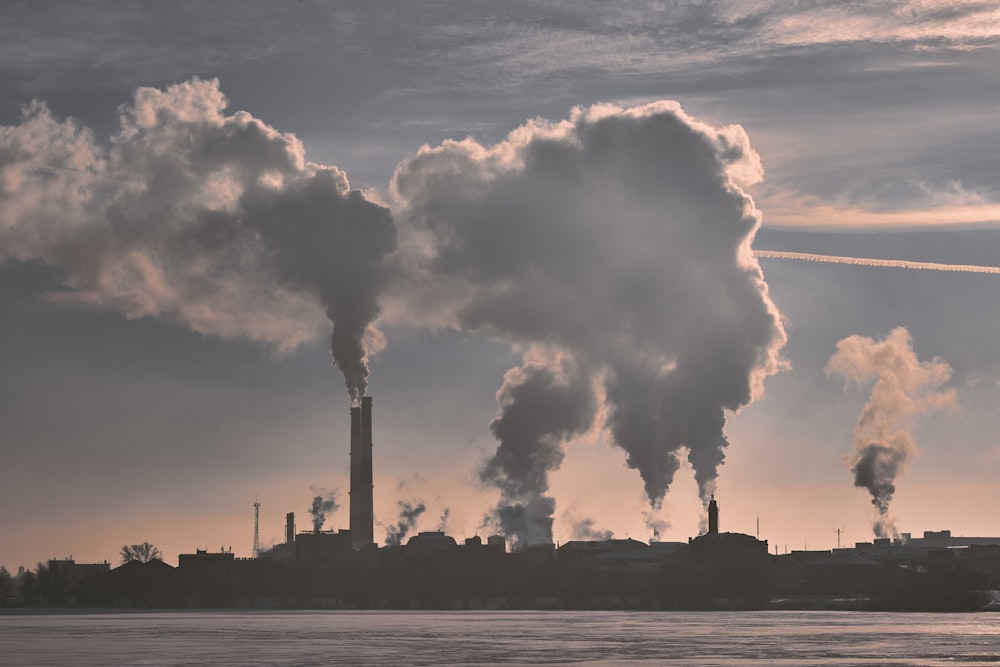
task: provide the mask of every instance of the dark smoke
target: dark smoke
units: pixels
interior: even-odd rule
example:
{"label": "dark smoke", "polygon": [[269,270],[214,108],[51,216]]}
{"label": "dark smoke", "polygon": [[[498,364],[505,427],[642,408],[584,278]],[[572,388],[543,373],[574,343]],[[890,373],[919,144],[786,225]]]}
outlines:
{"label": "dark smoke", "polygon": [[[658,102],[630,109],[606,105],[576,109],[566,122],[530,121],[493,147],[467,139],[424,148],[397,168],[392,185],[402,224],[433,240],[433,249],[423,255],[423,280],[400,286],[394,301],[465,330],[482,330],[524,349],[541,349],[570,361],[584,377],[572,379],[577,388],[594,381],[603,384],[605,426],[641,475],[652,509],[657,510],[669,488],[685,447],[705,503],[710,496],[727,446],[725,420],[761,394],[764,377],[784,366],[779,354],[786,337],[751,245],[761,220],[744,188],[763,178],[759,160],[740,126],[710,127],[687,116],[676,103]],[[504,439],[484,478],[502,489],[504,514],[515,534],[534,529],[522,519],[552,514],[544,474],[558,467],[563,452],[558,442],[587,428],[593,397],[588,390],[564,398],[579,404],[559,406],[571,419],[553,422],[544,408],[526,415],[518,438]],[[512,404],[503,413],[521,406],[509,397],[520,382],[507,382],[499,394]],[[532,400],[544,402],[555,387]]]}
{"label": "dark smoke", "polygon": [[269,344],[284,352],[316,337],[324,329],[323,314],[333,325],[331,352],[353,398],[366,392],[369,345],[380,338],[371,325],[379,312],[378,297],[390,278],[387,257],[396,248],[396,229],[388,210],[353,190],[341,169],[309,162],[297,137],[279,132],[245,112],[225,113],[226,101],[216,81],[192,80],[165,89],[137,88],[131,102],[120,109],[120,131],[109,139],[110,150],[101,149],[90,132],[72,120],[60,121],[39,101],[26,108],[20,125],[0,128],[0,172],[7,187],[0,186],[0,258],[35,259],[65,270],[72,290],[59,297],[117,309],[131,317],[155,316],[173,319],[197,332],[227,339],[245,338]]}
{"label": "dark smoke", "polygon": [[904,327],[895,328],[885,339],[879,341],[856,335],[842,339],[826,367],[827,374],[841,376],[860,387],[874,380],[869,400],[863,408],[855,428],[855,454],[851,460],[855,486],[868,489],[877,512],[872,528],[876,537],[898,537],[889,509],[896,489],[895,482],[916,450],[911,432],[919,415],[948,407],[956,407],[956,394],[954,388],[940,392],[939,388],[951,378],[951,367],[937,356],[929,362],[920,362],[913,349],[910,334]]}
{"label": "dark smoke", "polygon": [[426,508],[423,502],[412,503],[404,501],[398,501],[399,517],[397,524],[388,526],[387,533],[385,542],[386,546],[397,546],[401,545],[404,539],[414,526],[418,518],[425,512]]}
{"label": "dark smoke", "polygon": [[337,490],[329,491],[315,490],[318,494],[313,499],[309,512],[312,517],[313,529],[315,533],[321,531],[325,522],[327,514],[333,514],[339,507],[337,500]]}
{"label": "dark smoke", "polygon": [[564,456],[563,442],[589,429],[593,423],[596,404],[589,378],[566,361],[555,368],[531,365],[513,369],[506,374],[504,385],[498,393],[501,413],[489,426],[499,443],[496,452],[480,472],[480,480],[501,490],[501,498],[493,513],[502,533],[510,539],[514,548],[532,544],[552,543],[552,517],[555,507],[555,500],[547,495],[549,473],[559,468]]}

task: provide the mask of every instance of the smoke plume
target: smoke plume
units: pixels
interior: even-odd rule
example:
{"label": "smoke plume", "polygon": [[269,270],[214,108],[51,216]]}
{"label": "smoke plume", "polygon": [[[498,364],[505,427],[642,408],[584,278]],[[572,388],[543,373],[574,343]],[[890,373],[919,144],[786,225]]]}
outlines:
{"label": "smoke plume", "polygon": [[[581,389],[593,381],[603,385],[604,424],[632,467],[640,472],[651,507],[658,508],[672,481],[684,446],[706,503],[726,453],[726,414],[738,411],[761,393],[763,377],[780,369],[785,334],[751,245],[761,219],[743,188],[763,178],[759,159],[740,126],[712,127],[691,119],[675,102],[658,102],[629,109],[606,105],[577,109],[563,122],[530,121],[491,147],[470,139],[424,147],[397,167],[392,184],[396,216],[413,244],[422,272],[392,296],[393,311],[411,310],[462,330],[483,331],[521,348],[554,350],[578,374],[566,385],[542,368],[529,365],[513,370],[498,393],[502,414],[493,425],[500,444],[482,479],[501,488],[500,518],[507,532],[527,540],[548,538],[529,518],[552,516],[553,500],[546,495],[546,474],[557,468],[562,458],[561,442],[588,427],[594,395]],[[561,416],[522,403],[556,401]]]}
{"label": "smoke plume", "polygon": [[649,510],[643,512],[643,517],[646,527],[651,531],[652,535],[650,542],[658,542],[670,527],[669,523],[658,514],[659,507],[653,507]]}
{"label": "smoke plume", "polygon": [[559,468],[564,456],[563,442],[589,429],[594,420],[595,400],[589,378],[567,361],[553,367],[527,365],[507,371],[503,386],[497,395],[502,413],[490,423],[490,428],[499,444],[495,453],[480,472],[480,480],[501,490],[501,497],[494,511],[501,532],[510,539],[514,548],[532,544],[552,544],[552,517],[555,507],[555,500],[547,494],[549,473]]}
{"label": "smoke plume", "polygon": [[440,516],[439,522],[437,527],[437,531],[444,532],[447,530],[448,521],[450,516],[450,508],[444,507]]}
{"label": "smoke plume", "polygon": [[387,530],[387,534],[385,542],[386,546],[399,546],[407,535],[413,528],[418,518],[425,512],[426,508],[423,502],[412,503],[404,501],[398,501],[399,514],[398,521],[395,525],[390,525]]}
{"label": "smoke plume", "polygon": [[596,528],[595,521],[591,518],[587,517],[573,522],[572,531],[572,536],[574,539],[587,540],[609,540],[613,538],[613,531],[609,530],[603,530]]}
{"label": "smoke plume", "polygon": [[874,380],[870,396],[857,421],[854,440],[855,450],[851,463],[855,486],[866,488],[878,513],[872,529],[877,537],[897,537],[897,532],[889,512],[897,477],[904,472],[908,462],[916,450],[911,432],[919,415],[957,405],[955,389],[942,390],[938,389],[951,378],[951,367],[937,356],[928,362],[920,362],[912,348],[912,338],[906,328],[898,327],[882,340],[854,335],[838,341],[836,353],[830,358],[826,367],[827,374],[840,376],[860,387]]}
{"label": "smoke plume", "polygon": [[329,491],[319,490],[313,489],[318,494],[313,499],[309,512],[312,517],[313,529],[315,533],[321,531],[325,522],[327,514],[333,514],[339,507],[337,500],[337,490]]}
{"label": "smoke plume", "polygon": [[[706,502],[726,453],[725,419],[759,396],[765,376],[780,369],[784,332],[751,245],[761,219],[743,188],[763,178],[759,158],[739,126],[713,127],[690,118],[676,103],[663,101],[630,108],[605,105],[575,109],[564,122],[530,121],[491,147],[469,139],[424,147],[397,167],[391,185],[403,246],[397,254],[397,228],[389,211],[351,188],[342,170],[306,161],[301,142],[242,111],[229,114],[217,81],[192,80],[160,90],[140,87],[120,113],[120,129],[103,149],[90,131],[71,120],[57,120],[42,102],[27,107],[20,125],[0,128],[0,258],[36,259],[65,270],[70,289],[60,297],[118,309],[129,317],[164,316],[206,335],[262,341],[284,352],[316,336],[332,322],[331,352],[353,399],[366,393],[369,349],[382,339],[373,325],[384,302],[392,316],[412,324],[480,331],[510,343],[526,355],[498,392],[500,415],[491,427],[500,443],[482,478],[502,492],[496,518],[515,542],[550,541],[554,501],[548,494],[548,474],[561,463],[564,443],[591,428],[596,414],[642,479],[651,507],[658,508],[669,488],[684,447]],[[402,270],[408,280],[390,280]]]}
{"label": "smoke plume", "polygon": [[70,289],[59,297],[115,309],[130,317],[167,317],[197,332],[227,339],[246,338],[286,351],[318,336],[325,316],[333,325],[331,352],[353,398],[366,392],[368,344],[379,337],[371,326],[379,311],[378,296],[390,277],[385,257],[396,248],[396,229],[388,210],[350,188],[346,175],[336,167],[309,162],[297,137],[275,130],[244,111],[225,114],[226,101],[216,80],[191,80],[164,89],[137,88],[130,103],[120,108],[120,129],[102,149],[91,132],[72,120],[57,120],[43,102],[28,105],[19,125],[0,127],[0,259],[40,260],[65,272]]}

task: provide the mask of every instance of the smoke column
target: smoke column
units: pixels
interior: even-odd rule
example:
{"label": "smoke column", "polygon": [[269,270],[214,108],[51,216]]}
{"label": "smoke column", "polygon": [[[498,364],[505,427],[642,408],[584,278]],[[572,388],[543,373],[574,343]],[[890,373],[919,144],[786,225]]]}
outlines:
{"label": "smoke column", "polygon": [[897,477],[904,472],[908,462],[916,450],[911,432],[919,415],[957,405],[955,389],[942,390],[938,389],[951,378],[951,367],[937,356],[929,362],[920,362],[912,348],[912,340],[906,328],[898,327],[882,340],[854,335],[837,342],[837,351],[829,360],[825,370],[828,375],[839,376],[860,387],[874,381],[868,401],[863,408],[856,424],[854,442],[855,452],[850,462],[855,486],[867,489],[878,514],[872,526],[876,537],[897,537],[898,533],[889,512]]}
{"label": "smoke column", "polygon": [[399,500],[398,504],[399,512],[399,516],[397,524],[388,526],[387,533],[385,542],[386,546],[399,546],[408,533],[412,530],[418,518],[425,512],[426,508],[423,502],[412,503]]}
{"label": "smoke column", "polygon": [[514,549],[527,545],[552,543],[552,517],[555,507],[555,500],[547,494],[549,473],[559,468],[564,456],[563,442],[589,429],[593,422],[596,406],[589,378],[566,361],[554,368],[530,364],[507,371],[504,384],[497,396],[501,409],[500,415],[490,423],[490,429],[499,443],[496,452],[481,470],[480,480],[501,490],[501,496],[493,514],[502,533],[510,539]]}
{"label": "smoke column", "polygon": [[[687,116],[676,102],[663,101],[630,108],[606,105],[574,109],[567,121],[529,120],[496,145],[484,146],[470,138],[424,147],[397,167],[392,185],[397,223],[424,244],[414,246],[415,277],[389,297],[396,311],[406,310],[463,331],[482,331],[519,349],[543,349],[566,360],[581,377],[564,386],[533,361],[515,370],[498,393],[502,413],[492,427],[500,443],[482,478],[502,491],[497,517],[514,535],[532,535],[531,516],[552,516],[546,476],[561,464],[563,441],[584,431],[595,411],[632,468],[639,470],[652,510],[660,507],[685,449],[706,503],[725,457],[727,418],[761,395],[764,377],[783,368],[784,331],[751,246],[761,218],[744,188],[764,177],[759,159],[740,126],[712,127]],[[594,393],[577,389],[592,383],[600,387],[603,407],[593,410]],[[561,417],[523,404],[556,402]]]}
{"label": "smoke column", "polygon": [[860,266],[911,269],[950,272],[958,272],[992,274],[1000,274],[1000,267],[971,265],[948,264],[899,260],[893,260],[825,255],[782,251],[754,250],[755,257],[769,259],[787,259]]}
{"label": "smoke column", "polygon": [[315,533],[321,531],[325,522],[327,514],[335,512],[339,507],[337,500],[337,490],[331,491],[317,491],[318,495],[314,497],[309,512],[312,517],[313,529]]}
{"label": "smoke column", "polygon": [[37,260],[64,270],[70,289],[57,297],[119,310],[129,317],[167,317],[197,332],[227,339],[242,338],[262,342],[284,353],[317,336],[332,323],[331,353],[353,398],[366,393],[369,348],[380,339],[372,324],[379,312],[378,297],[391,276],[386,257],[396,248],[396,228],[388,210],[353,190],[341,169],[309,162],[296,136],[279,132],[243,110],[229,114],[217,80],[192,80],[160,89],[141,87],[119,111],[120,129],[102,149],[90,131],[72,120],[58,120],[42,102],[26,107],[20,125],[0,127],[0,259]]}

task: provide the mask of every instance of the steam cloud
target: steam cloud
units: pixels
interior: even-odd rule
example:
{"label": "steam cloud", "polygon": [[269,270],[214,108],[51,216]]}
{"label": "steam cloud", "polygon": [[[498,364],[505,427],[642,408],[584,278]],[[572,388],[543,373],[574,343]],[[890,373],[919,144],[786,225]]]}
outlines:
{"label": "steam cloud", "polygon": [[589,540],[609,540],[613,538],[613,531],[609,530],[603,530],[596,528],[595,521],[591,518],[584,518],[573,522],[572,535],[574,539]]}
{"label": "steam cloud", "polygon": [[564,457],[563,441],[587,430],[593,422],[596,404],[589,378],[569,363],[564,363],[556,368],[528,365],[507,371],[503,386],[497,394],[502,413],[489,425],[499,444],[496,452],[480,473],[480,480],[501,489],[501,498],[495,512],[501,531],[510,538],[514,547],[531,544],[552,543],[552,523],[550,518],[554,512],[555,500],[547,495],[549,471],[558,469]]}
{"label": "steam cloud", "polygon": [[[649,543],[658,542],[670,527],[669,523],[660,516],[654,511],[643,512],[643,516],[646,527],[651,531],[652,535]],[[658,509],[654,507],[650,510]],[[701,532],[705,532],[703,529]]]}
{"label": "steam cloud", "polygon": [[388,546],[399,546],[407,535],[413,528],[418,518],[425,512],[426,508],[423,502],[412,503],[404,501],[398,501],[399,515],[397,524],[388,526],[385,544]]}
{"label": "steam cloud", "polygon": [[[603,389],[605,426],[642,478],[652,509],[658,509],[678,467],[678,452],[686,446],[703,499],[707,502],[728,444],[724,432],[726,413],[738,411],[761,393],[763,377],[780,369],[785,334],[751,246],[761,219],[743,188],[763,177],[758,157],[740,126],[711,127],[689,118],[675,102],[661,102],[630,108],[603,105],[575,110],[565,122],[529,121],[492,147],[467,139],[424,148],[397,168],[392,184],[398,222],[421,243],[423,276],[395,299],[426,312],[438,307],[437,320],[465,330],[481,330],[548,357],[571,370],[566,381],[535,360],[509,374],[498,394],[502,412],[493,426],[500,443],[482,478],[502,490],[496,518],[519,541],[548,540],[547,530],[537,530],[530,519],[551,517],[554,503],[546,494],[548,473],[560,466],[563,442],[589,427],[594,394],[580,389],[594,381]],[[557,402],[561,418],[523,404]]]}
{"label": "steam cloud", "polygon": [[129,317],[168,317],[195,331],[227,339],[246,338],[289,350],[319,334],[324,313],[333,325],[331,352],[353,398],[366,393],[368,345],[379,337],[371,326],[379,311],[377,297],[390,276],[385,258],[396,248],[396,229],[388,210],[350,188],[346,175],[339,168],[307,162],[300,142],[293,135],[280,133],[246,112],[224,113],[226,102],[216,80],[193,80],[163,89],[139,88],[120,112],[120,128],[105,151],[90,132],[72,120],[57,121],[44,103],[36,101],[24,110],[20,125],[0,127],[0,259],[40,260],[65,271],[71,291],[61,297],[120,310]]}
{"label": "steam cloud", "polygon": [[327,491],[318,490],[309,509],[312,519],[314,532],[321,531],[325,522],[327,514],[335,512],[339,507],[337,500],[337,490]]}
{"label": "steam cloud", "polygon": [[161,89],[139,88],[120,112],[120,129],[104,148],[74,120],[59,120],[39,101],[27,107],[20,125],[0,128],[0,259],[39,260],[64,270],[71,289],[59,297],[115,308],[130,317],[165,316],[203,334],[265,342],[285,352],[316,336],[332,321],[332,354],[353,399],[367,392],[368,352],[382,339],[373,325],[382,305],[408,324],[487,332],[525,352],[522,364],[508,373],[498,395],[501,412],[491,427],[499,443],[481,478],[501,491],[494,518],[515,542],[550,541],[554,500],[548,496],[548,475],[561,464],[565,442],[602,426],[641,476],[652,510],[658,510],[685,450],[706,502],[725,456],[727,412],[737,412],[759,395],[764,377],[779,370],[785,335],[751,245],[761,219],[743,188],[763,178],[759,159],[740,126],[712,127],[693,120],[671,101],[628,108],[606,105],[575,109],[564,122],[530,121],[488,148],[470,139],[424,147],[397,167],[391,183],[400,235],[389,211],[351,188],[342,170],[306,161],[302,143],[242,111],[229,114],[217,81],[194,80]]}
{"label": "steam cloud", "polygon": [[920,362],[912,348],[912,337],[904,327],[898,327],[881,341],[856,335],[838,341],[836,353],[830,358],[826,367],[827,374],[840,376],[860,387],[874,380],[869,400],[863,408],[855,428],[855,453],[850,462],[856,486],[868,489],[878,515],[873,525],[876,537],[898,536],[889,508],[895,489],[896,477],[902,473],[916,449],[911,433],[918,415],[949,407],[957,407],[955,389],[938,390],[951,376],[951,367],[943,360],[936,357],[928,362]]}

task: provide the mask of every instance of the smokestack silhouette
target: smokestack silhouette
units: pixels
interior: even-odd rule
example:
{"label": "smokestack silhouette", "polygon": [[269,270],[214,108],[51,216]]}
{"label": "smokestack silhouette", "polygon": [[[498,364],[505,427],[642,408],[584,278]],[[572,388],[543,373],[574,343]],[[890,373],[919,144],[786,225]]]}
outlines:
{"label": "smokestack silhouette", "polygon": [[708,505],[708,534],[714,535],[719,533],[719,510],[717,502],[713,496]]}
{"label": "smokestack silhouette", "polygon": [[399,513],[399,519],[397,524],[389,526],[386,538],[386,546],[398,546],[414,526],[420,515],[423,514],[426,508],[423,502],[419,502],[415,505],[404,501],[398,501]]}
{"label": "smokestack silhouette", "polygon": [[288,512],[286,515],[286,544],[293,544],[295,536],[295,517],[294,512]]}
{"label": "smokestack silhouette", "polygon": [[363,395],[360,400],[360,406],[352,406],[351,411],[350,491],[350,529],[354,548],[362,548],[373,543],[373,482],[372,397]]}
{"label": "smokestack silhouette", "polygon": [[916,449],[911,433],[916,417],[921,414],[948,407],[957,407],[955,390],[937,391],[951,377],[951,367],[937,356],[929,362],[920,362],[912,348],[912,338],[906,328],[898,327],[882,341],[856,335],[845,338],[837,343],[837,351],[829,360],[825,370],[828,375],[839,375],[859,386],[875,379],[870,396],[857,421],[854,437],[855,454],[850,463],[855,486],[868,489],[878,515],[872,526],[876,537],[898,537],[893,520],[889,515],[889,507],[895,491],[895,481]]}

